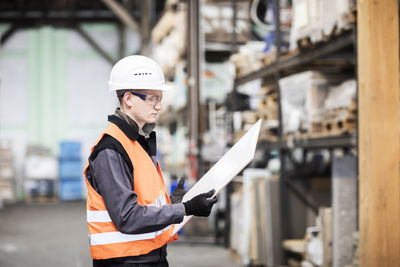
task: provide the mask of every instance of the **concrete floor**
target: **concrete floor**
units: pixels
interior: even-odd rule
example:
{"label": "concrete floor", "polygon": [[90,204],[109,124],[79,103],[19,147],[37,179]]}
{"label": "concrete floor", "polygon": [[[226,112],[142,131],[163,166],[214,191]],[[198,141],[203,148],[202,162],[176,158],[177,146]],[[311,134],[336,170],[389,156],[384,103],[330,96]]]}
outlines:
{"label": "concrete floor", "polygon": [[[6,267],[82,267],[91,266],[91,261],[88,246],[85,206],[85,202],[63,202],[50,204],[19,204],[7,206],[0,211],[0,267]],[[196,242],[185,240],[175,242],[168,245],[168,259],[171,267],[202,266],[218,267],[227,266],[241,266],[231,258],[229,250],[216,246],[209,242]]]}

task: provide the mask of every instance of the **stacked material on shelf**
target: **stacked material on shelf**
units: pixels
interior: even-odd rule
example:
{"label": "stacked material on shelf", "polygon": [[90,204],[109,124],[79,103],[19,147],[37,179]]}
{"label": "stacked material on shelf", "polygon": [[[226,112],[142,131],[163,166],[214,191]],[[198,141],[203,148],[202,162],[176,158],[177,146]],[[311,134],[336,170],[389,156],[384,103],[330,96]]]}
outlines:
{"label": "stacked material on shelf", "polygon": [[179,121],[179,123],[169,123],[169,128],[165,127],[161,127],[157,130],[158,148],[158,158],[164,172],[167,172],[178,177],[185,175],[187,170],[187,152],[189,145],[189,141],[187,137],[187,127],[181,126]]}
{"label": "stacked material on shelf", "polygon": [[316,219],[315,226],[311,226],[307,227],[305,237],[302,239],[290,239],[282,241],[282,245],[285,251],[290,253],[288,260],[289,266],[308,266],[313,267],[317,266],[324,267],[328,267],[332,266],[332,209],[329,207],[321,207],[318,212],[318,216]]}
{"label": "stacked material on shelf", "polygon": [[290,253],[291,254],[287,257],[288,265],[294,267],[300,267],[302,263],[302,261],[305,257],[307,240],[303,239],[287,239],[282,242],[282,246],[285,251]]}
{"label": "stacked material on shelf", "polygon": [[236,142],[249,130],[251,126],[255,124],[258,120],[257,112],[255,111],[250,110],[246,110],[244,111],[238,111],[233,113],[234,136],[234,141]]}
{"label": "stacked material on shelf", "polygon": [[280,233],[275,229],[280,229],[280,209],[279,186],[279,180],[277,176],[272,176],[268,170],[264,169],[256,169],[246,168],[243,173],[243,184],[240,190],[236,191],[231,197],[231,220],[232,224],[231,233],[231,244],[232,248],[240,257],[243,265],[252,265],[275,266],[280,265],[280,250],[279,243]]}
{"label": "stacked material on shelf", "polygon": [[235,71],[235,65],[231,62],[228,61],[220,63],[214,63],[206,62],[205,66],[204,77],[204,85],[201,90],[201,101],[206,103],[213,101],[219,104],[224,102],[228,94],[231,92],[234,85]]}
{"label": "stacked material on shelf", "polygon": [[258,116],[264,120],[262,121],[273,120],[278,120],[278,96],[276,88],[273,86],[266,86],[262,88],[262,91],[263,95],[260,101],[258,111]]}
{"label": "stacked material on shelf", "polygon": [[356,128],[357,105],[356,104],[356,81],[352,79],[343,82],[339,85],[330,87],[322,108],[319,113],[314,114],[312,121],[312,127],[309,136],[331,136],[355,132]]}
{"label": "stacked material on shelf", "polygon": [[58,167],[57,158],[52,155],[49,150],[41,146],[36,146],[32,145],[27,148],[25,164],[24,191],[26,202],[30,203],[33,202],[52,202],[57,200],[57,189]]}
{"label": "stacked material on shelf", "polygon": [[260,140],[271,141],[277,141],[278,139],[279,116],[278,113],[278,96],[277,91],[275,86],[263,86],[260,93],[261,97],[259,105],[257,112],[258,118],[262,119],[263,121],[260,132]]}
{"label": "stacked material on shelf", "polygon": [[14,158],[12,150],[11,142],[4,140],[0,140],[0,208],[3,202],[15,202],[15,194],[14,181],[15,177],[14,168]]}
{"label": "stacked material on shelf", "polygon": [[59,175],[59,196],[60,200],[66,201],[71,200],[78,200],[83,198],[82,185],[82,171],[81,146],[81,142],[67,141],[61,141],[60,144],[59,167],[58,173]]}
{"label": "stacked material on shelf", "polygon": [[182,56],[186,50],[187,12],[186,4],[180,3],[174,8],[170,7],[152,30],[153,48],[153,58],[159,63],[167,77],[173,76],[173,71],[180,61]]}
{"label": "stacked material on shelf", "polygon": [[280,224],[279,184],[279,180],[278,176],[274,176],[267,179],[265,177],[255,178],[252,182],[253,193],[252,200],[254,204],[252,206],[252,220],[250,250],[250,255],[252,255],[252,262],[254,265],[275,266],[279,263],[280,257],[279,241],[280,237],[278,229]]}
{"label": "stacked material on shelf", "polygon": [[290,36],[290,50],[293,50],[299,47],[305,46],[309,46],[316,43],[327,40],[343,31],[351,28],[351,24],[355,21],[354,9],[355,11],[354,0],[339,0],[335,1],[327,0],[295,0],[292,2],[293,6],[293,18]]}
{"label": "stacked material on shelf", "polygon": [[[338,132],[334,132],[321,124],[328,123],[323,116],[327,107],[331,107],[331,101],[336,102],[335,98],[340,94],[346,99],[352,94],[343,92],[347,90],[341,88],[351,88],[351,83],[345,83],[345,86],[334,87],[347,78],[347,75],[329,75],[314,71],[307,71],[280,79],[279,83],[281,95],[283,132],[286,135],[294,135],[294,137],[302,137],[328,136],[338,134]],[[331,92],[331,87],[334,90]],[[329,108],[328,113],[331,111]],[[327,103],[325,101],[329,99]]]}
{"label": "stacked material on shelf", "polygon": [[[201,5],[201,19],[200,24],[203,32],[204,32],[206,41],[210,42],[231,43],[233,39],[233,22],[232,24],[233,16],[232,1],[226,0],[228,1],[209,1]],[[248,11],[250,2],[241,0],[236,2],[237,7],[235,24],[236,38],[237,43],[245,43],[249,38],[250,32],[249,13]]]}
{"label": "stacked material on shelf", "polygon": [[173,9],[167,9],[155,27],[153,28],[152,33],[152,41],[155,43],[161,43],[162,39],[168,35],[174,28],[177,22],[177,13],[174,12]]}
{"label": "stacked material on shelf", "polygon": [[[251,1],[250,14],[251,19],[254,24],[253,29],[256,35],[261,36],[266,44],[265,51],[267,52],[275,50],[276,52],[276,35],[275,28],[276,10],[275,3],[271,0],[259,1],[261,0],[255,0]],[[292,20],[292,12],[291,1],[287,0],[279,1],[280,29],[280,51],[285,53],[288,49],[289,40],[289,36]],[[267,66],[270,63],[266,62]]]}
{"label": "stacked material on shelf", "polygon": [[328,84],[326,78],[321,73],[313,71],[308,71],[286,77],[279,80],[282,108],[282,118],[283,134],[299,134],[308,131],[311,119],[315,113],[319,113],[328,90]]}
{"label": "stacked material on shelf", "polygon": [[241,77],[261,69],[266,64],[264,63],[265,57],[264,49],[266,44],[262,41],[249,41],[244,45],[240,46],[238,53],[234,54],[230,57],[230,61],[234,63],[236,68],[236,76]]}
{"label": "stacked material on shelf", "polygon": [[239,256],[244,254],[244,245],[245,243],[243,239],[244,236],[239,233],[243,233],[243,192],[241,184],[240,186],[236,186],[236,189],[230,196],[230,247],[234,254],[239,255]]}
{"label": "stacked material on shelf", "polygon": [[216,162],[225,154],[228,140],[227,135],[227,125],[228,123],[226,117],[226,107],[224,106],[217,108],[216,102],[210,101],[208,104],[208,130],[202,135],[202,139],[203,143],[201,147],[201,155],[203,160],[210,162]]}

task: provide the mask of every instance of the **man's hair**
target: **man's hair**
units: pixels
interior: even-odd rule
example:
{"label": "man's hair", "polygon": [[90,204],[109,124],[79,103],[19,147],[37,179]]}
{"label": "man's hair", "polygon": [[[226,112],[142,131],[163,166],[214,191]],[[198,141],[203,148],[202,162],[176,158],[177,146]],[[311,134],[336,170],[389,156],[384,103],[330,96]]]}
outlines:
{"label": "man's hair", "polygon": [[116,90],[116,92],[120,105],[122,104],[122,100],[125,93],[131,90],[126,89],[123,89],[121,90]]}

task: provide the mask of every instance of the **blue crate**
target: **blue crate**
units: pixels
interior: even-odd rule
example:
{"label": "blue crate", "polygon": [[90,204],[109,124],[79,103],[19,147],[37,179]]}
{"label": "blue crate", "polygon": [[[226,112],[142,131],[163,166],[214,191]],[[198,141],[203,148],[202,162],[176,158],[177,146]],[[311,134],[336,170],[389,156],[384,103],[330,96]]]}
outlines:
{"label": "blue crate", "polygon": [[59,163],[59,178],[62,179],[66,179],[78,177],[82,177],[83,170],[82,169],[82,162],[79,160],[60,160]]}
{"label": "blue crate", "polygon": [[63,141],[61,142],[60,143],[60,159],[68,160],[77,160],[81,159],[81,144],[80,142],[68,141]]}
{"label": "blue crate", "polygon": [[60,180],[59,185],[59,196],[60,200],[64,201],[75,200],[79,200],[83,199],[82,182],[81,180]]}
{"label": "blue crate", "polygon": [[74,176],[66,177],[59,177],[59,180],[62,181],[73,181],[82,180],[82,178],[83,174],[82,176],[78,176],[72,177]]}

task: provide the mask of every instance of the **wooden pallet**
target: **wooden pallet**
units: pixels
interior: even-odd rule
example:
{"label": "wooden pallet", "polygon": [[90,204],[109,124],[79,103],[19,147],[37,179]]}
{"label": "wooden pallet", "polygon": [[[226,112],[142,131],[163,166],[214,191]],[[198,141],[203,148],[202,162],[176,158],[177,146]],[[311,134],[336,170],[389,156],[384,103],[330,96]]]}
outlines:
{"label": "wooden pallet", "polygon": [[58,196],[53,195],[49,196],[43,195],[39,195],[35,196],[26,196],[25,198],[25,202],[29,204],[36,204],[51,203],[55,203],[59,202],[59,200]]}
{"label": "wooden pallet", "polygon": [[325,122],[325,127],[327,131],[339,131],[344,132],[349,131],[356,128],[356,121],[348,118],[349,119],[341,119],[333,120]]}
{"label": "wooden pallet", "polygon": [[301,52],[299,48],[295,48],[295,49],[283,52],[280,58],[280,61],[283,61],[288,60],[288,59],[298,55]]}
{"label": "wooden pallet", "polygon": [[259,110],[278,109],[278,104],[277,95],[275,94],[271,95],[273,94],[265,96],[263,99],[260,100],[259,105]]}
{"label": "wooden pallet", "polygon": [[278,114],[277,110],[262,110],[264,111],[259,111],[257,114],[257,120],[260,119],[262,119],[264,123],[265,122],[269,120],[278,120]]}
{"label": "wooden pallet", "polygon": [[352,118],[349,118],[345,119],[335,119],[323,121],[316,121],[312,122],[310,132],[307,133],[308,136],[314,138],[320,137],[335,136],[351,133],[354,133],[356,130],[356,120]]}
{"label": "wooden pallet", "polygon": [[297,46],[299,50],[304,50],[311,49],[315,48],[318,44],[311,41],[311,37],[307,36],[300,38],[297,41]]}
{"label": "wooden pallet", "polygon": [[[275,142],[279,140],[278,136],[279,130],[279,128],[278,123],[275,122],[269,125],[267,120],[264,120],[260,130],[259,139],[259,140],[271,142]],[[277,121],[277,119],[273,120],[276,121]]]}
{"label": "wooden pallet", "polygon": [[260,132],[259,139],[260,141],[273,142],[277,142],[279,139],[278,135],[276,133],[268,132]]}
{"label": "wooden pallet", "polygon": [[[353,13],[349,13],[349,16],[348,21],[344,26],[340,28],[335,25],[332,30],[328,34],[324,34],[322,29],[321,28],[319,32],[312,33],[311,32],[309,36],[304,36],[298,39],[297,42],[297,49],[301,51],[302,50],[307,50],[316,48],[318,45],[329,42],[333,39],[334,39],[348,32],[352,29],[355,20],[355,16]],[[316,36],[312,37],[313,33]]]}
{"label": "wooden pallet", "polygon": [[272,84],[263,84],[261,89],[258,94],[259,95],[263,97],[267,97],[269,95],[277,95],[277,91],[278,92],[275,84],[271,85]]}
{"label": "wooden pallet", "polygon": [[335,26],[330,33],[326,35],[327,34],[322,34],[322,42],[328,42],[333,39],[351,30],[352,26],[352,23],[355,23],[349,21],[344,27],[340,28],[338,28],[335,24]]}
{"label": "wooden pallet", "polygon": [[262,58],[263,65],[265,66],[265,67],[270,65],[276,62],[277,60],[277,58],[276,51],[270,51],[266,53],[265,53]]}

